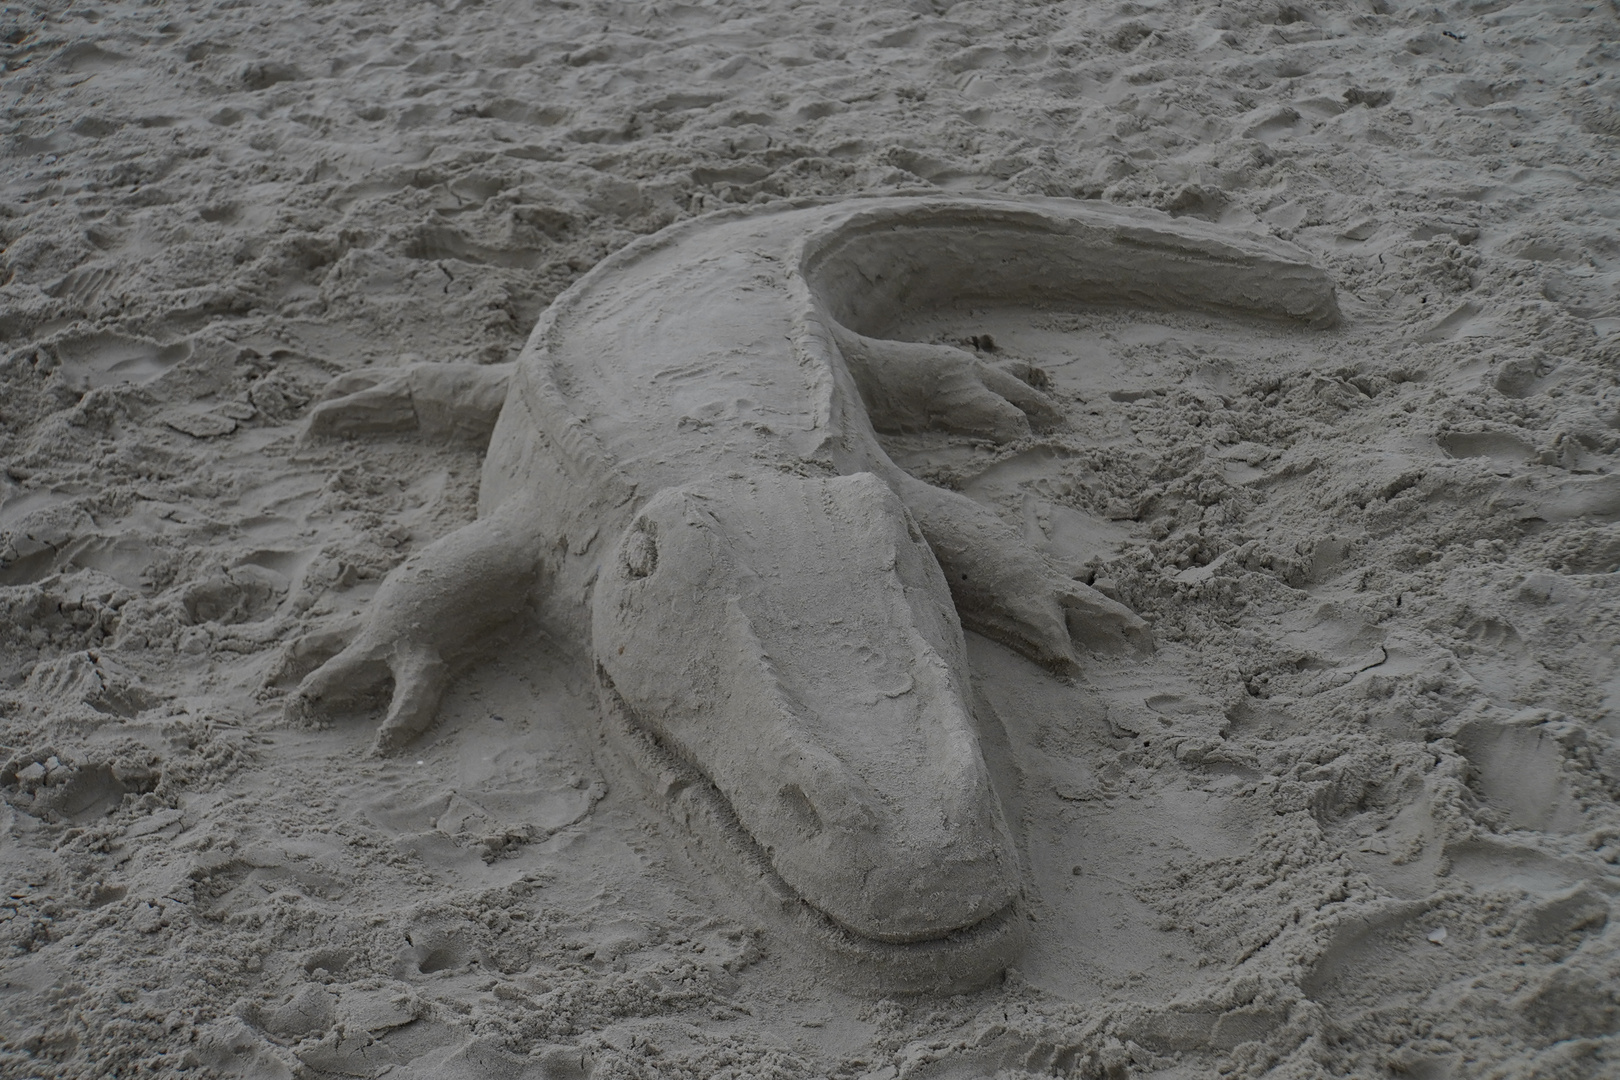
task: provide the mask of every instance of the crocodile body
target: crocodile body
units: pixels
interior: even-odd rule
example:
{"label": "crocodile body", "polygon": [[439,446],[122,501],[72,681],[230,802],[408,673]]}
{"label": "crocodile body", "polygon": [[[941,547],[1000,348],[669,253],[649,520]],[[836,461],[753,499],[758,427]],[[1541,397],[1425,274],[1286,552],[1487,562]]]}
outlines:
{"label": "crocodile body", "polygon": [[382,589],[362,635],[299,688],[305,708],[393,672],[394,702],[379,742],[397,746],[431,722],[452,656],[532,599],[554,633],[591,651],[608,711],[622,718],[666,797],[698,798],[758,873],[844,947],[898,969],[925,955],[923,982],[960,986],[1003,966],[1016,946],[1020,881],[1016,852],[978,749],[969,702],[963,626],[1000,640],[1059,673],[1076,668],[1075,645],[1145,647],[1147,629],[1131,612],[1053,571],[989,510],[904,474],[882,450],[876,431],[942,427],[1010,441],[1058,411],[1034,386],[964,350],[884,339],[898,314],[956,306],[1124,304],[1193,308],[1327,325],[1337,318],[1332,283],[1297,250],[1155,215],[1063,201],[895,197],[794,204],[694,218],[632,244],[586,274],[545,312],[512,372],[481,476],[479,521],[410,559]]}

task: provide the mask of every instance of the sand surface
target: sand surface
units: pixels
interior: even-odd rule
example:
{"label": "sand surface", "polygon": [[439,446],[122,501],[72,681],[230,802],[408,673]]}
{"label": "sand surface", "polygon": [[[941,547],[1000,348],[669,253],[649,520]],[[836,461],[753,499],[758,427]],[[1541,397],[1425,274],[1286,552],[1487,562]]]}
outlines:
{"label": "sand surface", "polygon": [[[0,1075],[327,1077],[1592,1077],[1620,1075],[1620,520],[1619,18],[1610,2],[899,3],[365,2],[44,3],[0,8],[0,885]],[[947,343],[980,335],[1048,372],[1066,420],[1009,448],[933,433],[891,439],[895,460],[998,511],[1055,563],[1151,619],[1160,647],[1152,658],[1095,657],[1062,681],[994,643],[968,638],[983,749],[1024,864],[1029,945],[1000,983],[969,995],[883,998],[840,984],[763,914],[754,891],[708,867],[605,750],[583,643],[521,634],[455,682],[436,727],[400,757],[369,756],[375,711],[315,729],[283,723],[283,699],[406,556],[473,518],[482,446],[417,438],[302,440],[304,416],[331,377],[374,365],[510,362],[543,308],[585,270],[638,236],[710,209],[779,197],[935,190],[1110,199],[1292,240],[1336,276],[1344,325],[1319,332],[1131,308],[910,311],[893,335]]]}

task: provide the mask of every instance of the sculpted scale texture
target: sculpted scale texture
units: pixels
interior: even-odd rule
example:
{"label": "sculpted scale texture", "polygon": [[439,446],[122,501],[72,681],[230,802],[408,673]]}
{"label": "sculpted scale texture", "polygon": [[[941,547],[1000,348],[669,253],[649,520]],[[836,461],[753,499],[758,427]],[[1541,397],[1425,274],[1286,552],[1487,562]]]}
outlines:
{"label": "sculpted scale texture", "polygon": [[[604,261],[544,314],[511,376],[483,470],[478,520],[407,561],[384,585],[358,638],[299,686],[293,712],[360,696],[392,675],[393,699],[377,740],[382,751],[407,743],[431,723],[452,664],[535,595],[549,622],[590,641],[604,693],[666,755],[709,784],[773,879],[840,932],[878,948],[973,939],[968,966],[909,978],[968,983],[1003,966],[1017,943],[1018,860],[975,740],[961,627],[996,637],[1060,674],[1076,667],[1075,647],[1150,648],[1147,626],[1125,607],[1056,572],[988,509],[901,472],[880,447],[875,432],[937,427],[1010,442],[1056,411],[1029,379],[959,348],[882,339],[886,324],[903,311],[964,305],[1121,302],[1222,311],[1326,325],[1338,317],[1331,281],[1293,249],[1150,215],[1063,202],[884,198],[715,215],[669,228]],[[332,433],[409,426],[478,431],[507,370],[468,368],[348,380],[311,416],[312,431]]]}

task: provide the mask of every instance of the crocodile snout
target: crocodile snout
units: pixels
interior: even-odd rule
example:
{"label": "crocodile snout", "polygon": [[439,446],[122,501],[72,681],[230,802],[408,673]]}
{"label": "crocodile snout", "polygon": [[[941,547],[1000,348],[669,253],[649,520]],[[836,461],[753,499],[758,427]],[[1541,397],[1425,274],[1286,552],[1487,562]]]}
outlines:
{"label": "crocodile snout", "polygon": [[863,938],[892,943],[932,941],[969,928],[1007,908],[1020,892],[1016,856],[983,761],[969,707],[962,635],[943,576],[907,512],[881,480],[862,474],[825,480],[767,476],[748,481],[664,491],[641,509],[596,582],[593,635],[599,662],[641,724],[713,783],[785,884],[829,919]]}
{"label": "crocodile snout", "polygon": [[[965,770],[939,780],[967,797],[948,800],[964,805],[949,809],[938,800],[919,800],[909,806],[861,804],[857,813],[845,812],[856,777],[847,777],[821,801],[832,813],[815,812],[821,823],[805,830],[802,838],[778,834],[771,857],[780,874],[808,902],[844,928],[874,940],[901,943],[935,939],[972,926],[1004,909],[1017,896],[1018,876],[1008,857],[1004,827],[990,808],[981,775]],[[816,805],[798,784],[788,784],[789,799]]]}
{"label": "crocodile snout", "polygon": [[[1006,831],[976,747],[970,739],[952,739],[953,734],[972,731],[970,716],[937,701],[935,715],[917,718],[943,736],[933,758],[917,764],[909,779],[856,755],[818,754],[802,743],[794,760],[781,762],[773,819],[755,822],[754,836],[766,849],[779,874],[809,903],[847,930],[875,940],[900,943],[936,939],[976,924],[1007,907],[1018,895],[1019,880]],[[852,717],[851,724],[866,720],[882,731],[884,717]]]}

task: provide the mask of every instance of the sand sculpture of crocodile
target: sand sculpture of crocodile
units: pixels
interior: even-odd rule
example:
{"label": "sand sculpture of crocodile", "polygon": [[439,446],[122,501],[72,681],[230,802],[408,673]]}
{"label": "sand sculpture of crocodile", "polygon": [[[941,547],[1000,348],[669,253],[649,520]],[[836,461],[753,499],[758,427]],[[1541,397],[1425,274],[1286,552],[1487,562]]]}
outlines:
{"label": "sand sculpture of crocodile", "polygon": [[963,626],[1003,642],[1058,672],[1076,667],[1075,645],[1145,645],[1148,630],[1133,612],[1055,571],[989,509],[902,472],[880,446],[876,432],[944,428],[1007,442],[1058,412],[1039,388],[968,350],[882,338],[897,313],[957,306],[1119,303],[1223,311],[1326,326],[1338,317],[1332,283],[1295,248],[1158,215],[1071,201],[885,197],[724,212],[676,224],[605,259],[545,311],[516,364],[502,369],[432,365],[345,377],[311,416],[315,433],[493,424],[474,522],[411,557],[385,580],[356,639],[299,685],[289,710],[304,715],[394,684],[377,743],[384,752],[408,742],[431,724],[453,664],[476,650],[486,631],[535,603],[556,636],[591,650],[608,712],[625,719],[666,796],[699,790],[765,879],[846,948],[898,970],[923,955],[921,983],[956,985],[1002,966],[1018,938],[1018,859],[973,732]]}

